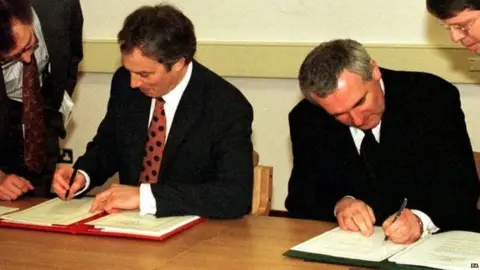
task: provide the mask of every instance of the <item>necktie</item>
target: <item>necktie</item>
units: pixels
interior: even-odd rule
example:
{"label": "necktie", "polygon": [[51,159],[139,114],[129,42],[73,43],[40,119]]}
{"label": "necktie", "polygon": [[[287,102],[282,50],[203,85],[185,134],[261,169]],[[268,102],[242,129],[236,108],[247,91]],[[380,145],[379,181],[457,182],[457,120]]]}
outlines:
{"label": "necktie", "polygon": [[360,149],[360,155],[362,158],[371,177],[375,178],[378,163],[379,153],[379,144],[376,140],[370,128],[369,130],[364,130],[365,135],[362,141]]}
{"label": "necktie", "polygon": [[32,58],[30,63],[24,63],[23,68],[23,86],[22,90],[23,94],[22,100],[23,104],[24,143],[24,151],[25,165],[31,170],[40,173],[44,167],[46,159],[45,152],[45,127],[43,103],[43,99],[41,93],[39,78],[39,74],[36,60],[34,54],[32,54]]}
{"label": "necktie", "polygon": [[146,145],[146,153],[144,157],[142,171],[139,179],[140,183],[156,183],[158,180],[161,161],[162,160],[166,137],[166,120],[164,108],[165,101],[160,98],[156,100],[153,115],[148,132],[148,139]]}

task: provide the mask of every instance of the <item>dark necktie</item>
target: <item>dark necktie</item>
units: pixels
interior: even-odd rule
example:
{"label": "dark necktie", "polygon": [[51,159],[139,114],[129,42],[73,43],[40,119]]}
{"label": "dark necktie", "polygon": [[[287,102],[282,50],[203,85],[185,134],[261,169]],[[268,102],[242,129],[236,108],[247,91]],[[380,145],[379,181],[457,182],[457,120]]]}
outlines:
{"label": "dark necktie", "polygon": [[33,53],[32,55],[31,63],[23,63],[23,85],[22,89],[23,95],[22,99],[23,103],[24,144],[24,155],[26,167],[35,172],[40,173],[44,167],[46,159],[45,150],[45,127],[43,103],[43,99],[41,93],[39,78],[39,74],[36,60]]}
{"label": "dark necktie", "polygon": [[371,129],[363,131],[365,135],[362,141],[360,149],[360,155],[362,158],[371,177],[375,179],[378,162],[379,154],[379,144],[376,140],[371,130]]}
{"label": "dark necktie", "polygon": [[160,98],[155,101],[155,106],[152,118],[148,132],[148,139],[146,145],[146,155],[144,156],[142,172],[141,172],[139,180],[140,183],[156,183],[158,180],[161,161],[163,156],[163,152],[165,144],[166,138],[166,120],[164,108],[165,101]]}

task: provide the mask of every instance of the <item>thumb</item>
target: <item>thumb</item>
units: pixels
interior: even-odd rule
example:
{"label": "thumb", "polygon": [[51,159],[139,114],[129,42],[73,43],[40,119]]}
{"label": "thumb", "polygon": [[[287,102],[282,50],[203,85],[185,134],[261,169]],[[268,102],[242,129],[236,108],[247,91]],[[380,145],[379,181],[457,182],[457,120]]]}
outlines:
{"label": "thumb", "polygon": [[86,182],[84,176],[80,174],[77,174],[77,175],[75,178],[74,182],[70,188],[69,194],[69,198],[67,199],[72,199],[75,195],[75,193],[82,189],[85,186]]}

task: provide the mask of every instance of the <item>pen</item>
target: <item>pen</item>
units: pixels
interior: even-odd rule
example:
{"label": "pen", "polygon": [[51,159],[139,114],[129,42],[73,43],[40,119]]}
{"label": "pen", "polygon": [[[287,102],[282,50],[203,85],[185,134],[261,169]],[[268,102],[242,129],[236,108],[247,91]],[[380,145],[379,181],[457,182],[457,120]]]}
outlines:
{"label": "pen", "polygon": [[69,195],[70,190],[70,186],[71,187],[73,183],[77,173],[77,169],[75,167],[74,169],[71,176],[69,180],[69,187],[66,192],[65,197],[65,199],[67,199]]}
{"label": "pen", "polygon": [[[404,198],[403,202],[400,208],[396,213],[392,223],[393,224],[398,218],[402,213],[404,209],[406,206],[408,200],[406,199],[408,198]],[[388,239],[388,235],[385,235],[384,241],[384,245],[386,243]]]}

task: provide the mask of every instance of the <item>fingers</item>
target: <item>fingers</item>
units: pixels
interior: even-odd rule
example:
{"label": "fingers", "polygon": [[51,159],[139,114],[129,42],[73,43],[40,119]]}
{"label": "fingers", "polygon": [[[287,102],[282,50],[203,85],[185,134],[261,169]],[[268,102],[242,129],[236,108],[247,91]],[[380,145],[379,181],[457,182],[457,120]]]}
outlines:
{"label": "fingers", "polygon": [[362,201],[349,199],[350,200],[344,200],[344,203],[338,203],[340,204],[337,210],[337,220],[341,229],[351,231],[361,231],[363,235],[368,236],[372,235],[374,229],[375,217],[372,209],[366,204]]}
{"label": "fingers", "polygon": [[32,185],[26,180],[16,175],[11,175],[6,176],[0,186],[0,192],[1,196],[0,197],[4,200],[14,200],[16,199],[25,193],[28,192],[29,188],[28,184]]}
{"label": "fingers", "polygon": [[59,167],[61,168],[57,169],[53,177],[52,187],[54,191],[60,198],[65,199],[65,194],[67,189],[69,189],[69,186],[68,182],[73,170],[71,167]]}
{"label": "fingers", "polygon": [[86,181],[84,175],[81,173],[77,173],[77,174],[73,183],[71,187],[70,188],[69,195],[67,199],[68,200],[70,200],[74,198],[76,192],[77,192],[83,188],[85,187]]}
{"label": "fingers", "polygon": [[420,238],[422,229],[419,220],[418,222],[418,217],[413,214],[409,209],[405,209],[395,222],[393,222],[394,218],[394,214],[390,217],[384,222],[383,226],[385,233],[393,243],[404,244],[412,243],[416,241]]}
{"label": "fingers", "polygon": [[96,195],[95,199],[89,211],[93,213],[95,212],[99,212],[104,210],[104,206],[108,198],[110,197],[111,193],[111,189],[108,189]]}

